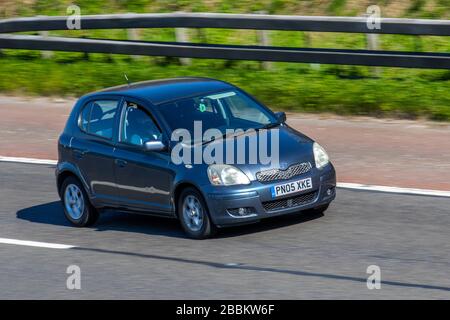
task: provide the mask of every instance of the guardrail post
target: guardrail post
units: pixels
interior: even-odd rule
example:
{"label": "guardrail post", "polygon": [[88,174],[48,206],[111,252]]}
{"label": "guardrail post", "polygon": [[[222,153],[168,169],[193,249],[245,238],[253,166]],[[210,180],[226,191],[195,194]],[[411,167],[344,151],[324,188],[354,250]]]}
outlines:
{"label": "guardrail post", "polygon": [[[185,28],[175,28],[176,43],[177,42],[189,42],[189,37],[187,33],[187,29]],[[180,63],[183,65],[191,65],[191,59],[189,58],[179,58]],[[178,11],[177,13],[183,13],[182,11]]]}
{"label": "guardrail post", "polygon": [[[269,35],[269,31],[265,30],[257,30],[257,35],[258,41],[261,46],[270,46],[271,44]],[[267,61],[262,61],[261,64],[262,69],[266,70],[270,70],[273,69],[273,65],[271,62]],[[265,11],[258,11],[255,13],[260,14],[267,14],[267,12]]]}
{"label": "guardrail post", "polygon": [[[379,34],[371,33],[367,34],[366,35],[366,48],[369,50],[379,50]],[[379,67],[371,67],[371,72],[374,77],[378,77],[381,75],[381,71]]]}
{"label": "guardrail post", "polygon": [[[53,52],[51,51],[41,51],[41,57],[44,59],[49,59],[53,56]],[[49,37],[48,36],[48,31],[39,31],[39,35],[45,38]]]}
{"label": "guardrail post", "polygon": [[[177,28],[175,29],[176,41],[179,42],[188,42],[189,40],[189,39],[186,28]],[[179,58],[180,63],[183,65],[191,65],[191,59],[189,58]]]}
{"label": "guardrail post", "polygon": [[[306,32],[303,32],[303,39],[304,47],[308,48],[312,47],[312,42],[310,33]],[[310,66],[311,69],[316,70],[320,70],[320,66],[322,65],[315,63],[311,63]]]}
{"label": "guardrail post", "polygon": [[[138,30],[136,29],[127,29],[127,36],[128,40],[134,41],[138,41],[139,39]],[[135,60],[137,60],[141,57],[136,55],[131,55],[131,58]]]}

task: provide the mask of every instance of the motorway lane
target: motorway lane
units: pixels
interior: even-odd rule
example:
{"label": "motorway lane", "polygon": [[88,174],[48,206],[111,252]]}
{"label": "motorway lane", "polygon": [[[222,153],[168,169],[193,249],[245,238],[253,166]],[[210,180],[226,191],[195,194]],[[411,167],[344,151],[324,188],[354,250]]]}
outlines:
{"label": "motorway lane", "polygon": [[[106,213],[95,227],[84,229],[73,228],[66,222],[55,190],[53,168],[49,166],[6,163],[0,163],[0,238],[8,238],[74,245],[76,249],[50,249],[0,244],[0,299],[27,298],[48,298],[229,299],[274,299],[329,298],[346,299],[425,298],[450,298],[450,198],[444,198],[389,194],[339,189],[337,199],[324,216],[300,215],[267,221],[259,224],[222,231],[217,238],[200,241],[186,239],[176,221],[153,217]],[[373,264],[380,266],[382,274],[382,290],[368,290],[366,286],[366,267]],[[66,268],[73,263],[81,267],[81,290],[66,290]]]}

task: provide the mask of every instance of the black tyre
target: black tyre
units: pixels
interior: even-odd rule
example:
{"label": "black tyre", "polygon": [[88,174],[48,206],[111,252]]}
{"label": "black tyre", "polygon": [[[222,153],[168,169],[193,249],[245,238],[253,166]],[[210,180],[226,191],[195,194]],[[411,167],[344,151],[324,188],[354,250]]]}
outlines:
{"label": "black tyre", "polygon": [[97,210],[92,206],[85,190],[80,181],[74,177],[67,177],[62,184],[60,192],[66,218],[74,225],[78,227],[86,227],[94,224],[98,220],[99,214]]}
{"label": "black tyre", "polygon": [[195,239],[204,239],[210,237],[216,233],[216,229],[210,218],[209,212],[206,204],[201,194],[195,188],[186,188],[181,193],[178,200],[178,205],[177,207],[179,220],[184,230],[189,237]]}

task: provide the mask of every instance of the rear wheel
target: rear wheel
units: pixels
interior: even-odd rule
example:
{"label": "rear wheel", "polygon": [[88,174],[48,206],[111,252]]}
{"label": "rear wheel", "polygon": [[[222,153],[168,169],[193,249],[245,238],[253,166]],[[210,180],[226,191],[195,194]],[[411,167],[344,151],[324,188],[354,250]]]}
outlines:
{"label": "rear wheel", "polygon": [[181,225],[188,236],[195,239],[202,239],[210,237],[215,233],[216,229],[210,218],[207,206],[201,194],[195,188],[185,188],[182,192],[178,200],[178,215]]}
{"label": "rear wheel", "polygon": [[92,206],[86,193],[80,181],[74,177],[67,177],[64,181],[61,187],[61,192],[60,192],[66,218],[74,225],[78,227],[84,227],[92,225],[98,220],[99,214],[97,210]]}

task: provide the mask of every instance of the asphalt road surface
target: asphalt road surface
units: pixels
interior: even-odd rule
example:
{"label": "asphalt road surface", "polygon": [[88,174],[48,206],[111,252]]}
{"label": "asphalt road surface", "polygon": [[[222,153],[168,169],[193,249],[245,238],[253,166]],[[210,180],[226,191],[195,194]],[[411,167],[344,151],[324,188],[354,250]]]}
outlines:
{"label": "asphalt road surface", "polygon": [[[66,222],[55,188],[53,168],[48,166],[8,163],[0,163],[0,238],[47,242],[76,246],[70,249],[52,249],[0,243],[0,299],[88,298],[153,299],[351,299],[450,299],[450,199],[446,198],[354,191],[339,189],[336,200],[324,216],[302,214],[270,220],[254,225],[224,230],[214,239],[199,241],[186,239],[177,222],[167,219],[111,213],[105,213],[95,227],[84,229],[73,228]],[[72,264],[81,268],[81,290],[70,290],[66,288],[67,269]],[[366,285],[368,265],[378,265],[381,269],[381,289],[369,290]]]}

